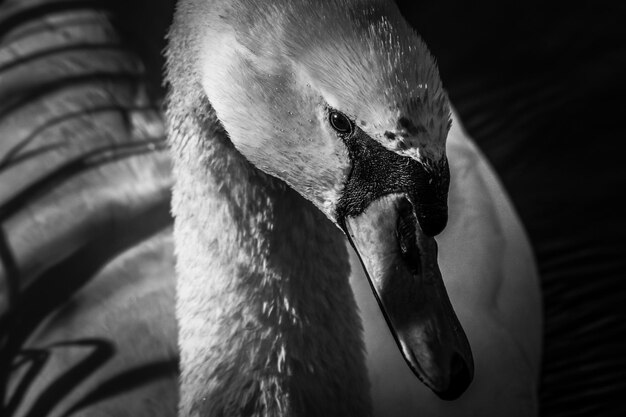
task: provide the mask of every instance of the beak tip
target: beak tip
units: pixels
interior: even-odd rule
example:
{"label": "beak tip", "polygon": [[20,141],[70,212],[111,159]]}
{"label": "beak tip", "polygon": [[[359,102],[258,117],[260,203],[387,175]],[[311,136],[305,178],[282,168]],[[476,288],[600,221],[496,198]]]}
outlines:
{"label": "beak tip", "polygon": [[442,390],[433,390],[440,399],[448,401],[456,400],[467,390],[473,379],[474,373],[473,365],[472,361],[468,362],[463,359],[461,355],[457,353],[452,358],[450,366],[450,374],[448,386]]}
{"label": "beak tip", "polygon": [[474,365],[471,352],[468,357],[457,352],[453,352],[446,367],[442,362],[438,366],[428,362],[420,363],[412,348],[403,349],[404,357],[410,368],[420,381],[430,388],[439,398],[446,401],[450,401],[458,399],[468,388],[473,380],[474,374]]}

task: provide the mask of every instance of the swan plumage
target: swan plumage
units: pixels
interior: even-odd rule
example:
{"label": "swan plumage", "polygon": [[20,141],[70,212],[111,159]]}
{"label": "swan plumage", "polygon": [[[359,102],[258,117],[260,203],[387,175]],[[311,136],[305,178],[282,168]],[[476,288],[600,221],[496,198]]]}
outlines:
{"label": "swan plumage", "polygon": [[[174,203],[178,218],[177,243],[180,273],[178,311],[185,371],[182,376],[182,415],[212,410],[226,414],[294,414],[304,412],[332,415],[337,409],[333,400],[345,394],[347,414],[367,415],[371,396],[362,393],[369,385],[375,414],[387,417],[421,413],[425,415],[529,415],[526,405],[533,402],[533,370],[537,370],[535,282],[531,273],[510,273],[521,263],[532,269],[532,258],[507,201],[492,197],[502,192],[492,181],[483,182],[488,173],[479,153],[463,139],[447,149],[454,178],[450,192],[451,222],[440,240],[443,277],[477,357],[477,378],[465,395],[455,402],[441,402],[417,382],[399,352],[356,259],[351,283],[363,318],[367,351],[365,355],[351,289],[346,284],[348,268],[345,247],[336,227],[311,203],[242,158],[216,118],[196,78],[184,76],[198,70],[190,39],[183,36],[176,41],[179,60],[171,63],[183,68],[168,79],[178,87],[170,99],[189,113],[170,112],[170,128],[177,136],[173,147],[179,184]],[[102,261],[103,270],[94,271],[94,279],[57,310],[22,347],[50,353],[45,367],[31,383],[16,415],[26,415],[42,404],[53,416],[70,414],[171,415],[175,396],[176,327],[172,319],[171,237],[167,228],[132,250],[136,242]],[[159,230],[167,227],[169,161],[161,151],[92,168],[33,202],[3,225],[22,271],[30,272],[44,258],[48,266],[67,263],[58,249],[68,249],[68,236],[97,253],[108,250],[145,228]],[[33,113],[43,125],[55,120],[57,110],[74,116],[94,101],[134,107],[125,81],[111,87],[95,74],[86,89],[72,90],[71,102],[65,89],[50,97],[43,97],[2,120],[8,147],[33,129]],[[326,293],[307,305],[306,314],[325,314],[324,325],[353,343],[325,343],[327,349],[311,349],[300,363],[320,371],[331,368],[335,382],[351,368],[356,376],[324,391],[315,377],[300,378],[300,393],[284,383],[295,358],[280,347],[290,348],[300,340],[318,346],[330,332],[316,335],[306,323],[300,299]],[[14,177],[30,183],[51,167],[68,160],[68,149],[82,156],[86,142],[64,134],[63,128],[49,133],[64,145],[3,172],[4,191],[14,192]],[[270,313],[274,323],[297,323],[303,332],[291,340],[283,334],[267,332],[266,338],[240,336],[257,329],[250,316],[224,315],[229,324],[244,323],[244,327],[206,326],[206,321],[222,307],[236,313],[232,306]],[[89,145],[97,146],[112,136],[122,144],[140,139],[134,114],[131,127],[118,120],[116,112],[84,116],[94,123]],[[63,379],[92,352],[92,347],[111,346],[110,357],[69,392],[58,392],[56,381]],[[151,368],[154,359],[161,379],[118,391],[120,378]],[[229,371],[228,361],[219,362],[221,375],[234,378],[219,381],[209,372],[211,355],[248,351]],[[81,51],[81,61],[72,69],[90,70],[113,63],[106,54],[100,61]],[[291,409],[279,407],[296,403],[287,397],[306,394],[310,403]],[[81,249],[70,258],[80,265],[95,266]],[[68,125],[85,140],[83,119],[73,118]],[[67,277],[82,273],[71,267],[72,275],[58,275],[48,283],[65,287]],[[249,365],[265,351],[267,360],[253,363],[268,366],[265,375]],[[87,222],[76,222],[75,200],[81,202]],[[20,368],[9,378],[13,388],[25,382]],[[44,134],[32,148],[44,150],[49,136]],[[76,349],[60,341],[96,342]],[[201,23],[201,15],[183,14],[177,18]],[[250,286],[236,288],[243,277],[253,278]],[[55,76],[62,76],[68,69],[55,66]],[[222,396],[209,391],[221,382]],[[224,281],[209,279],[216,270]],[[36,33],[34,39],[45,39],[47,32]],[[242,264],[256,266],[255,270],[239,269]],[[47,209],[59,214],[51,222]],[[213,297],[208,297],[206,286],[213,286]],[[349,406],[361,400],[360,410]],[[224,257],[207,256],[216,250]],[[260,297],[272,292],[270,302]],[[221,338],[208,337],[213,329]],[[180,24],[172,30],[187,31]],[[54,195],[72,196],[55,200]],[[58,395],[51,398],[51,387]]]}

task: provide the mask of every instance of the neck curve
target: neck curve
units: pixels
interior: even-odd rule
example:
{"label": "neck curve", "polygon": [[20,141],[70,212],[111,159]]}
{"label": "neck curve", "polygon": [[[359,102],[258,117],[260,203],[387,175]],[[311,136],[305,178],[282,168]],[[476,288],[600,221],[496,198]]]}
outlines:
{"label": "neck curve", "polygon": [[238,416],[366,416],[371,414],[361,323],[349,281],[349,263],[343,235],[314,206],[280,181],[261,172],[245,160],[234,148],[221,128],[206,98],[198,92],[195,99],[178,99],[173,91],[168,112],[176,182],[173,193],[178,280],[177,285],[177,313],[181,359],[180,416],[228,415]]}

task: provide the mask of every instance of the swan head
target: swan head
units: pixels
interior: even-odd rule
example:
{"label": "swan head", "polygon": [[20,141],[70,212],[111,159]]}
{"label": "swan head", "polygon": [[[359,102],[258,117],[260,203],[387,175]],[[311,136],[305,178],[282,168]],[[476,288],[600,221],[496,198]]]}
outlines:
{"label": "swan head", "polygon": [[206,13],[210,21],[204,25],[199,64],[202,87],[235,147],[257,168],[284,181],[319,208],[344,231],[360,257],[378,301],[405,360],[419,378],[443,399],[454,399],[463,393],[473,378],[473,361],[469,344],[450,303],[437,264],[437,247],[433,237],[446,227],[449,174],[444,145],[450,124],[450,110],[433,57],[391,2],[280,1],[271,3],[255,2],[235,3]]}

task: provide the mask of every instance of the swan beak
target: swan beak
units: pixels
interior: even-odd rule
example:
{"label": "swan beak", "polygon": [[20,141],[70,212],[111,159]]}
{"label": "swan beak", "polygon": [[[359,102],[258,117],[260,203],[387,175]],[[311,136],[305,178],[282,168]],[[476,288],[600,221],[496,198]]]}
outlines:
{"label": "swan beak", "polygon": [[407,193],[398,192],[381,196],[369,204],[359,215],[344,216],[343,227],[360,258],[378,302],[404,358],[417,377],[428,386],[441,398],[447,400],[457,399],[467,388],[473,379],[474,368],[471,350],[468,341],[449,300],[437,262],[437,245],[432,233],[424,232],[425,222],[420,221],[420,213],[424,210],[411,200]]}

